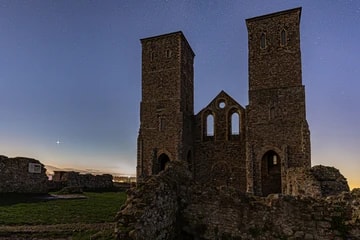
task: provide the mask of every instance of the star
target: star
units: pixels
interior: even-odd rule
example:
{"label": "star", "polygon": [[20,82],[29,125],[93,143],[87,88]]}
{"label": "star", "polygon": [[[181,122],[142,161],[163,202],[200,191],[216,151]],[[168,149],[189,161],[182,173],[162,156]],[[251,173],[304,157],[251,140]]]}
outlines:
{"label": "star", "polygon": [[60,140],[57,140],[56,143],[58,145],[62,143]]}

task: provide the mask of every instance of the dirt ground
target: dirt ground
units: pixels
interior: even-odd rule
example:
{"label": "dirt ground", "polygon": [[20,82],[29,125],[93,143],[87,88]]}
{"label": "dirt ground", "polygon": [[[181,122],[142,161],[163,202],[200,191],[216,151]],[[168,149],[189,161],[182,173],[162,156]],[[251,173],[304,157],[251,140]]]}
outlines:
{"label": "dirt ground", "polygon": [[73,234],[81,235],[81,233],[91,232],[95,236],[90,239],[103,239],[100,236],[102,232],[114,231],[115,223],[102,223],[90,224],[80,223],[78,224],[68,224],[46,225],[35,225],[13,226],[0,226],[0,240],[10,240],[14,239],[21,240],[46,240],[55,239],[59,240],[62,239],[67,240],[72,239]]}

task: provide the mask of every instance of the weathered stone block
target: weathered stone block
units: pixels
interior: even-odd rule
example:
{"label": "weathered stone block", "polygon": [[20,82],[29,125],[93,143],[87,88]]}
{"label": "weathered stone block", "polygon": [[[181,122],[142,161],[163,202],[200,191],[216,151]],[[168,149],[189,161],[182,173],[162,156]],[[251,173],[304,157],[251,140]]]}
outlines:
{"label": "weathered stone block", "polygon": [[48,193],[48,178],[46,174],[46,170],[41,162],[35,159],[28,158],[22,157],[9,158],[5,156],[0,156],[0,193]]}

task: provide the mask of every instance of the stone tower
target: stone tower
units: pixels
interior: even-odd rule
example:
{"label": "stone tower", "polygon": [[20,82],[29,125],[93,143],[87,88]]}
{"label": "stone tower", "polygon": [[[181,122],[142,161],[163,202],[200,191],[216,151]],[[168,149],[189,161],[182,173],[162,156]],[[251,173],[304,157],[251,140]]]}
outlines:
{"label": "stone tower", "polygon": [[248,31],[249,67],[249,104],[247,108],[247,190],[258,195],[265,195],[284,192],[287,186],[286,177],[288,168],[301,167],[310,168],[310,133],[306,119],[305,104],[305,90],[302,84],[300,40],[300,24],[301,8],[297,8],[263,16],[247,19],[246,23]]}
{"label": "stone tower", "polygon": [[302,83],[300,42],[300,25],[301,7],[248,19],[247,19],[249,59],[249,105],[244,108],[223,90],[204,108],[194,116],[194,90],[193,61],[195,55],[181,31],[142,39],[142,93],[140,113],[140,126],[138,138],[137,167],[137,175],[139,182],[144,177],[157,174],[166,168],[169,161],[187,161],[196,182],[215,186],[231,186],[241,191],[265,196],[272,193],[281,193],[292,192],[291,173],[311,168],[310,149],[310,133],[306,118],[305,99],[305,89]]}
{"label": "stone tower", "polygon": [[142,94],[140,110],[140,128],[138,138],[137,169],[137,176],[139,180],[143,177],[155,174],[165,169],[167,162],[175,160],[188,160],[190,164],[192,161],[192,121],[194,113],[193,106],[193,64],[194,54],[182,32],[175,32],[173,33],[147,38],[141,40],[142,48]]}

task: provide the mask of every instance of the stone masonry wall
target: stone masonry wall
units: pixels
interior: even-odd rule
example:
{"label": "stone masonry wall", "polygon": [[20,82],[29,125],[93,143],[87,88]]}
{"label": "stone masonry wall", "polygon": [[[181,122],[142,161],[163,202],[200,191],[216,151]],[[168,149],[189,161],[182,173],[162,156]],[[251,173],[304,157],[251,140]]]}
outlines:
{"label": "stone masonry wall", "polygon": [[[222,90],[208,106],[203,109],[196,115],[195,140],[194,146],[195,150],[194,159],[195,157],[195,179],[197,182],[220,186],[232,186],[237,188],[244,192],[246,191],[245,134],[245,109]],[[213,116],[213,135],[207,137],[207,132],[211,127],[207,121],[209,115]],[[237,114],[239,118],[238,122],[232,124],[232,118],[233,114]],[[237,134],[233,134],[232,128],[235,124],[239,124]]]}
{"label": "stone masonry wall", "polygon": [[[247,162],[251,163],[253,168],[249,169],[248,182],[251,183],[251,177],[253,181],[252,186],[255,194],[265,196],[269,193],[283,192],[282,190],[287,187],[287,183],[282,173],[280,181],[275,174],[270,174],[271,170],[264,167],[267,161],[266,157],[271,150],[281,158],[276,161],[281,165],[279,170],[283,173],[293,167],[311,167],[310,148],[310,133],[306,119],[305,94],[305,88],[302,83],[301,67],[300,33],[300,23],[301,7],[252,18],[246,20],[248,33],[249,71],[249,104],[246,109],[246,134],[250,152],[247,152]],[[268,186],[263,184],[266,182],[273,182]]]}
{"label": "stone masonry wall", "polygon": [[191,133],[193,110],[193,61],[194,55],[187,41],[181,32],[177,32],[148,38],[141,40],[142,48],[142,95],[140,107],[140,128],[138,138],[138,159],[137,176],[139,181],[142,178],[156,173],[154,166],[160,163],[160,155],[167,156],[170,161],[184,159],[191,161],[192,149],[192,137]]}
{"label": "stone masonry wall", "polygon": [[290,239],[314,239],[318,240],[339,239],[360,239],[360,220],[359,216],[360,196],[360,189],[330,197],[321,199],[294,197],[275,194],[265,197],[256,197],[243,195],[239,195],[230,189],[224,189],[211,192],[204,192],[192,199],[192,203],[184,210],[184,218],[188,221],[182,228],[194,239]]}
{"label": "stone masonry wall", "polygon": [[343,192],[336,195],[315,198],[311,197],[272,194],[267,197],[259,197],[245,194],[234,188],[223,186],[221,188],[198,185],[191,182],[190,173],[183,162],[172,162],[166,170],[157,175],[150,177],[140,185],[128,192],[129,196],[117,217],[118,222],[117,229],[117,239],[128,240],[132,239],[140,240],[149,239],[170,240],[217,239],[221,240],[230,239],[294,239],[312,239],[317,240],[340,239],[360,239],[360,189],[356,189],[351,192]]}
{"label": "stone masonry wall", "polygon": [[81,174],[77,172],[69,171],[70,172],[64,171],[55,171],[52,181],[53,183],[52,185],[59,189],[66,187],[79,187],[86,191],[97,190],[111,190],[113,187],[113,179],[112,175],[108,174],[97,175],[87,174]]}
{"label": "stone masonry wall", "polygon": [[[0,193],[47,193],[48,189],[47,184],[48,179],[46,174],[46,170],[41,162],[35,159],[21,157],[9,158],[5,156],[0,156]],[[33,168],[35,165],[35,169]]]}
{"label": "stone masonry wall", "polygon": [[302,168],[290,168],[287,172],[286,176],[286,180],[288,183],[286,191],[284,193],[288,195],[299,196],[306,196],[315,198],[324,197],[335,195],[339,194],[343,192],[349,192],[349,187],[346,179],[339,171],[339,170],[333,167],[319,165],[311,168],[312,169]]}
{"label": "stone masonry wall", "polygon": [[[248,19],[246,21],[248,32],[249,64],[249,90],[280,88],[292,86],[301,86],[301,62],[300,39],[300,22],[301,8],[297,8],[284,11]],[[281,44],[281,32],[285,30],[285,42]],[[261,46],[261,39],[264,38],[264,46]]]}
{"label": "stone masonry wall", "polygon": [[180,235],[181,219],[181,210],[186,202],[189,195],[188,188],[191,181],[191,174],[187,170],[187,166],[182,162],[174,161],[169,164],[167,169],[159,174],[149,177],[136,187],[128,191],[128,197],[126,202],[117,216],[118,223],[117,228],[117,239],[126,240],[134,239],[143,240],[149,240],[182,239],[177,237]]}
{"label": "stone masonry wall", "polygon": [[322,193],[322,197],[325,197],[338,194],[342,192],[346,192],[350,191],[346,178],[341,174],[339,170],[333,167],[318,165],[311,168],[311,173],[320,184],[321,192]]}
{"label": "stone masonry wall", "polygon": [[317,198],[322,196],[320,182],[316,181],[315,177],[312,175],[310,170],[309,169],[298,167],[300,168],[292,168],[288,169],[286,176],[286,181],[288,182],[285,193],[286,194],[294,196],[299,195],[303,196],[307,196]]}

